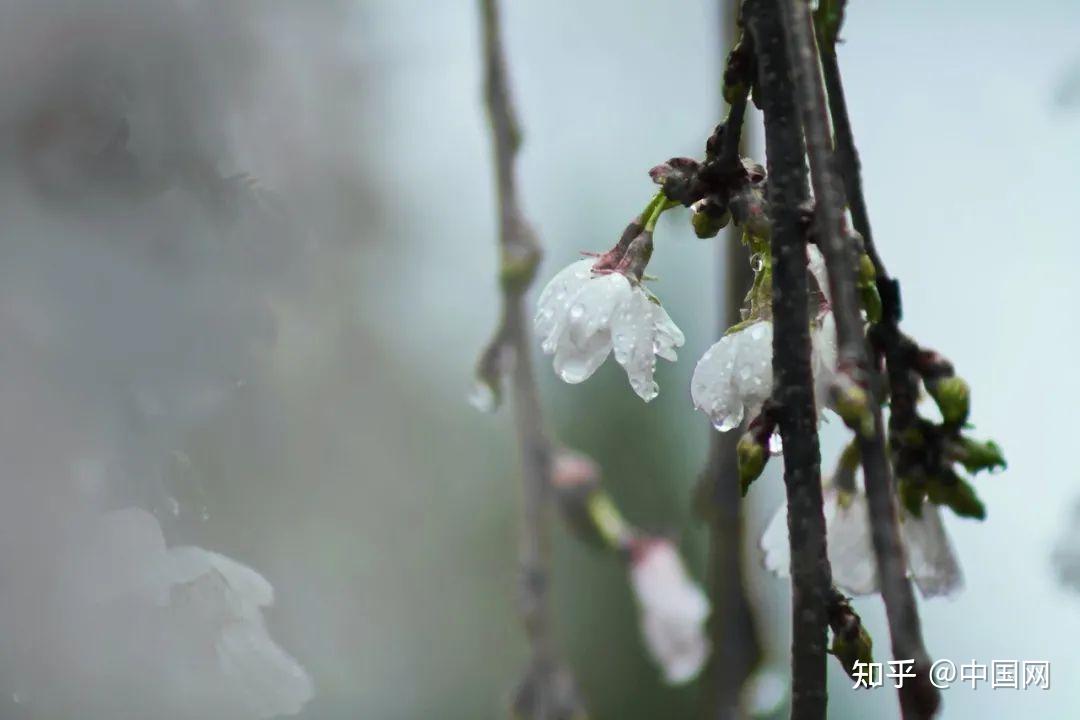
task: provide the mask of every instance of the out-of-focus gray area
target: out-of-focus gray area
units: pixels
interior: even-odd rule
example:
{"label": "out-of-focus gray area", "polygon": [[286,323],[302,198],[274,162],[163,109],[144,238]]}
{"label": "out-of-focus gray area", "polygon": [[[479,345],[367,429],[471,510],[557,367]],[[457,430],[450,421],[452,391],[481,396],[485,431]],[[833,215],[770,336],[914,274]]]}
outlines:
{"label": "out-of-focus gray area", "polygon": [[[0,453],[0,718],[182,718],[170,681],[185,658],[159,657],[153,668],[127,668],[115,646],[144,638],[123,621],[87,630],[61,580],[103,512],[134,505],[155,513],[170,545],[198,544],[253,566],[276,588],[268,630],[314,679],[315,696],[299,717],[319,719],[499,718],[526,653],[514,613],[517,482],[510,417],[478,415],[464,401],[476,355],[497,320],[495,213],[487,128],[481,104],[477,9],[471,1],[1,0],[0,28]],[[931,654],[957,661],[1050,660],[1052,690],[948,690],[947,717],[1066,716],[1080,701],[1080,596],[1061,584],[1051,555],[1080,530],[1071,511],[1080,479],[1071,458],[1078,325],[1071,268],[1080,259],[1071,218],[1080,178],[1080,117],[1070,110],[1080,7],[1066,2],[851,3],[840,51],[874,230],[890,270],[903,281],[906,329],[948,355],[973,388],[976,432],[1003,443],[1010,470],[977,482],[990,514],[985,524],[947,519],[968,584],[958,599],[921,604]],[[545,278],[584,251],[605,249],[651,195],[646,169],[673,155],[696,155],[720,116],[717,4],[704,0],[661,3],[598,1],[586,3],[504,2],[507,49],[526,141],[519,173],[524,203],[546,246]],[[643,406],[614,366],[577,388],[558,383],[546,362],[538,366],[548,418],[561,439],[601,461],[609,489],[634,523],[675,533],[699,578],[706,544],[690,498],[711,429],[690,407],[688,383],[695,361],[715,339],[716,246],[694,239],[683,216],[672,211],[658,229],[653,288],[688,337],[677,364],[659,367],[660,398]],[[695,718],[697,688],[667,688],[645,658],[622,567],[557,530],[554,546],[558,639],[597,718]],[[756,538],[783,491],[775,467],[751,492],[750,579],[773,665],[787,663],[787,584],[760,572]],[[896,711],[893,691],[847,692],[850,682],[834,662],[829,668],[831,704],[836,717],[886,717]],[[889,646],[879,599],[856,600],[884,660]],[[843,437],[835,425],[822,440],[828,468]]]}

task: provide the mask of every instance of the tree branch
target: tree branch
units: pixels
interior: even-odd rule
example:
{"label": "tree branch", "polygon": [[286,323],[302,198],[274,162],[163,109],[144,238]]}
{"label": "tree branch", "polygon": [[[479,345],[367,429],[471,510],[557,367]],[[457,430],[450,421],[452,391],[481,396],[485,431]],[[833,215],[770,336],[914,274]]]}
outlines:
{"label": "tree branch", "polygon": [[747,0],[744,16],[757,52],[757,85],[764,114],[768,168],[768,199],[772,212],[774,409],[783,441],[791,558],[793,638],[792,718],[825,718],[827,609],[831,594],[831,574],[827,557],[816,414],[810,358],[808,275],[806,268],[806,229],[802,219],[808,195],[802,131],[793,98],[788,59],[777,0]]}
{"label": "tree branch", "polygon": [[[870,364],[856,289],[855,262],[851,244],[843,230],[842,199],[833,170],[824,90],[819,72],[812,20],[805,0],[780,0],[784,29],[807,146],[816,205],[816,215],[819,244],[826,261],[840,349],[840,366],[853,368],[861,381],[869,387]],[[896,499],[886,451],[880,402],[871,402],[874,425],[873,433],[860,433],[860,449],[864,470],[874,546],[895,659],[914,659],[917,679],[900,689],[901,710],[905,718],[932,717],[940,702],[940,695],[929,681],[929,659],[923,643],[919,618],[911,585],[908,579],[899,533]],[[852,141],[847,156],[849,162],[856,158]],[[862,219],[866,221],[865,206],[862,202]]]}
{"label": "tree branch", "polygon": [[521,136],[510,96],[496,0],[481,0],[487,110],[492,130],[499,214],[500,275],[503,298],[501,325],[481,358],[480,377],[495,378],[505,365],[512,362],[511,387],[515,431],[520,450],[522,497],[519,561],[521,575],[519,613],[530,647],[530,664],[514,698],[515,715],[532,720],[567,720],[582,715],[581,706],[571,676],[557,663],[550,631],[549,567],[552,443],[546,432],[530,355],[523,296],[530,284],[541,256],[537,238],[523,217],[516,191],[515,164]]}

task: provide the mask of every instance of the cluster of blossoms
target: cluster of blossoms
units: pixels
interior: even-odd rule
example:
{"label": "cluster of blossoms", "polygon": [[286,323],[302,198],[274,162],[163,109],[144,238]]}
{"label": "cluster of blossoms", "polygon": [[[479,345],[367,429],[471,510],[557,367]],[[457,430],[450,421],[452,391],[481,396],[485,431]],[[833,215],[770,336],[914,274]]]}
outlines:
{"label": "cluster of blossoms", "polygon": [[[665,206],[662,193],[650,206],[654,216],[646,222],[644,213],[632,222],[618,243],[606,253],[572,263],[557,273],[541,292],[534,324],[543,352],[553,356],[554,371],[565,383],[578,384],[591,377],[611,353],[627,373],[633,391],[648,403],[660,391],[654,377],[657,356],[671,362],[677,359],[675,350],[684,344],[685,336],[641,279],[652,250],[652,227]],[[695,407],[707,415],[718,430],[727,431],[739,426],[745,418],[755,418],[773,391],[772,354],[773,331],[768,300],[769,260],[766,250],[754,255],[758,277],[743,321],[729,330],[698,362],[691,383],[691,397]],[[817,289],[818,309],[811,321],[815,392],[820,408],[825,409],[834,379],[837,357],[835,322],[829,306],[827,277],[821,252],[811,245],[806,262]]]}
{"label": "cluster of blossoms", "polygon": [[[628,227],[612,250],[572,263],[554,276],[541,293],[534,324],[543,352],[552,356],[555,373],[567,383],[578,384],[589,378],[611,353],[626,372],[634,392],[648,403],[659,393],[654,374],[657,356],[673,362],[686,338],[642,281],[653,248],[652,234],[657,216],[672,204],[663,191]],[[739,321],[697,361],[689,392],[693,403],[721,433],[749,424],[739,444],[739,474],[744,490],[762,472],[770,450],[776,452],[775,422],[766,408],[773,393],[773,336],[770,256],[762,214],[761,172],[748,167],[746,191],[737,212],[756,277]],[[701,669],[709,650],[704,628],[708,601],[688,577],[671,541],[626,536],[611,540],[630,554],[632,583],[641,608],[642,628],[647,645],[671,682],[687,681]],[[967,493],[903,492],[912,483],[901,477],[901,534],[909,574],[925,598],[957,593],[963,583],[959,562],[944,527],[939,505],[948,505],[962,516],[981,517],[979,507]],[[857,457],[842,480],[824,482],[827,545],[835,587],[854,596],[880,592],[866,492],[854,482]],[[815,245],[809,244],[806,260],[812,302],[809,323],[814,396],[820,417],[833,410],[859,433],[845,406],[845,392],[865,393],[839,365],[836,328],[824,258]],[[766,568],[784,577],[789,572],[790,556],[786,505],[779,509],[760,540]],[[868,324],[877,321],[881,303],[873,285],[874,267],[865,254],[861,255],[858,283]],[[970,470],[1003,465],[995,445],[960,444],[954,456]],[[959,427],[966,416],[966,393],[959,412],[951,412],[942,391],[946,386],[966,390],[960,379],[928,380],[927,387],[947,417],[946,425]],[[702,209],[695,207],[695,229],[700,230]],[[715,234],[716,222],[704,232]]]}
{"label": "cluster of blossoms", "polygon": [[[866,595],[880,592],[880,585],[872,543],[871,526],[865,491],[861,488],[842,489],[828,482],[824,489],[824,505],[827,551],[831,566],[833,583],[838,588],[852,595]],[[963,588],[963,577],[955,551],[945,529],[938,505],[925,501],[918,516],[903,506],[900,519],[901,538],[906,556],[908,573],[924,597],[950,596]],[[788,577],[790,562],[790,547],[788,535],[786,502],[779,508],[762,535],[761,542],[765,567],[780,577]]]}
{"label": "cluster of blossoms", "polygon": [[[613,353],[636,394],[648,403],[660,392],[654,377],[657,356],[672,362],[686,338],[643,281],[653,249],[653,233],[659,214],[676,205],[691,207],[694,232],[701,238],[713,237],[732,219],[741,230],[755,276],[738,321],[697,362],[690,384],[690,399],[720,433],[747,426],[737,445],[738,476],[744,494],[779,448],[774,385],[771,227],[763,167],[733,158],[721,125],[707,143],[705,162],[675,157],[649,173],[662,189],[609,251],[574,262],[556,274],[541,293],[533,326],[560,379],[573,384],[585,382]],[[896,473],[901,535],[908,573],[924,597],[947,596],[962,588],[962,572],[942,519],[941,504],[963,517],[983,518],[985,511],[970,484],[956,472],[956,465],[972,473],[1005,466],[998,446],[966,438],[969,390],[947,361],[898,332],[898,297],[882,297],[877,269],[857,232],[846,235],[855,253],[855,283],[868,341],[879,359],[889,364],[890,459]],[[630,558],[631,580],[641,611],[642,631],[648,648],[671,682],[687,681],[701,670],[710,648],[704,632],[709,602],[689,577],[672,543],[628,528],[608,498],[591,485],[587,493],[570,493],[556,472],[556,490],[577,502],[567,514],[592,525],[606,544]],[[834,585],[830,613],[834,652],[848,671],[856,659],[868,657],[872,643],[841,590],[855,596],[881,592],[867,494],[855,481],[860,461],[854,441],[833,478],[823,482],[826,541]],[[869,383],[873,381],[840,355],[826,263],[810,232],[812,213],[803,216],[810,241],[806,246],[810,364],[818,421],[835,412],[859,437],[875,432]],[[766,568],[782,576],[791,571],[786,504],[780,508],[760,540]],[[941,411],[941,423],[930,422],[916,413],[920,381]],[[892,374],[893,363],[910,368]]]}

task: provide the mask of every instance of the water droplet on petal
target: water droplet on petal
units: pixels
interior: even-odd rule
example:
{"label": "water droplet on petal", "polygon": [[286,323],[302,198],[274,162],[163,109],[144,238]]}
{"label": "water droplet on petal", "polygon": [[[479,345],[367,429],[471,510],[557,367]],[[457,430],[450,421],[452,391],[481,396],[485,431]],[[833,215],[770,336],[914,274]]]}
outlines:
{"label": "water droplet on petal", "polygon": [[727,415],[713,423],[716,430],[720,432],[728,432],[737,426],[738,422],[734,420],[734,415]]}
{"label": "water droplet on petal", "polygon": [[572,306],[569,312],[569,315],[572,320],[577,320],[581,318],[585,312],[585,308],[579,303]]}

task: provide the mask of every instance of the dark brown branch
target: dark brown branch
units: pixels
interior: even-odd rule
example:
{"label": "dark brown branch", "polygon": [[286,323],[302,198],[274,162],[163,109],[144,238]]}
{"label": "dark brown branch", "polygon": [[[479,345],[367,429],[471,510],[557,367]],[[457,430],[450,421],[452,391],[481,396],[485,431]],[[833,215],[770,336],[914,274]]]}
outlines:
{"label": "dark brown branch", "polygon": [[515,429],[521,455],[522,501],[519,558],[521,576],[519,612],[530,645],[531,661],[514,699],[516,716],[532,720],[566,720],[580,715],[580,703],[571,677],[556,661],[552,640],[549,593],[549,538],[553,447],[545,428],[530,355],[523,297],[541,257],[537,239],[522,214],[515,187],[515,159],[521,139],[509,92],[496,0],[481,0],[487,108],[492,129],[499,213],[500,274],[503,296],[503,313],[500,327],[481,360],[481,373],[492,357],[498,371],[505,363],[498,359],[506,357],[512,362],[511,385]]}
{"label": "dark brown branch", "polygon": [[[710,429],[709,459],[702,474],[700,502],[709,525],[708,589],[712,611],[709,628],[712,652],[706,672],[702,699],[703,717],[707,720],[735,720],[742,717],[740,702],[742,687],[761,658],[761,646],[743,575],[743,529],[742,506],[737,475],[736,434],[715,432]],[[741,228],[731,225],[718,247],[719,275],[717,306],[720,334],[739,321],[743,297],[752,280],[752,273],[740,241]],[[738,160],[747,141],[741,135],[748,94],[737,93],[729,110],[720,156]],[[722,46],[729,47],[736,41],[736,17],[741,0],[720,0],[722,37],[727,36]]]}
{"label": "dark brown branch", "polygon": [[[825,96],[819,71],[812,21],[806,0],[780,0],[784,28],[806,141],[815,196],[818,239],[829,273],[833,310],[836,319],[841,367],[852,367],[864,383],[871,370],[856,287],[855,260],[851,243],[843,230],[842,200],[833,167]],[[872,535],[883,597],[888,617],[894,657],[898,659],[914,659],[917,678],[900,689],[901,708],[905,718],[931,717],[940,703],[940,695],[928,679],[929,661],[922,639],[920,623],[900,541],[896,500],[886,450],[880,404],[871,402],[875,431],[859,436],[872,528]]]}
{"label": "dark brown branch", "polygon": [[827,557],[816,414],[810,358],[808,274],[806,270],[806,228],[802,218],[808,198],[804,143],[789,73],[789,64],[777,0],[747,0],[744,16],[757,52],[757,82],[755,86],[764,113],[768,170],[768,201],[772,211],[773,335],[774,409],[783,441],[791,558],[793,639],[792,646],[792,718],[824,718],[826,709],[826,664],[827,608],[831,593],[831,574]]}
{"label": "dark brown branch", "polygon": [[873,261],[879,278],[888,278],[887,272],[873,240],[865,198],[862,190],[860,172],[861,164],[855,144],[836,54],[834,50],[821,47],[821,58],[830,112],[836,142],[834,159],[843,181],[846,198],[854,229],[862,236],[865,250]]}

